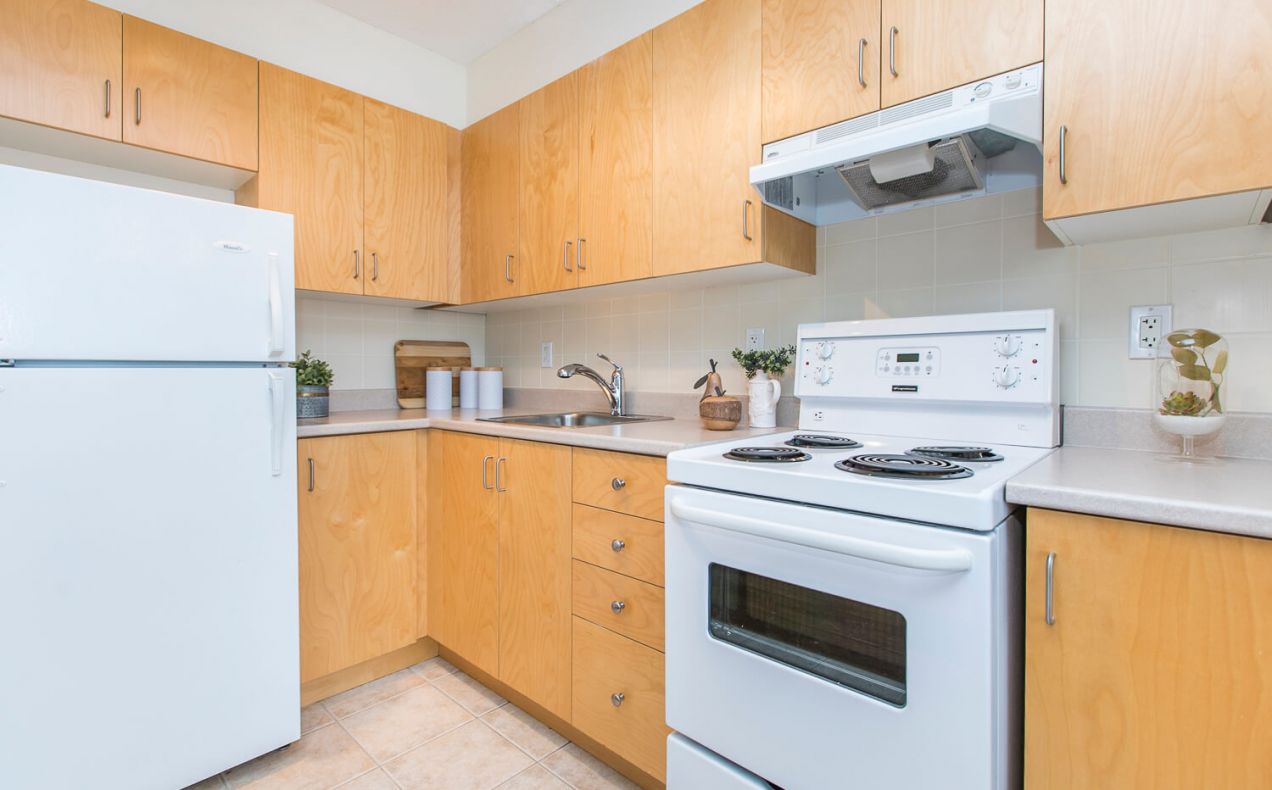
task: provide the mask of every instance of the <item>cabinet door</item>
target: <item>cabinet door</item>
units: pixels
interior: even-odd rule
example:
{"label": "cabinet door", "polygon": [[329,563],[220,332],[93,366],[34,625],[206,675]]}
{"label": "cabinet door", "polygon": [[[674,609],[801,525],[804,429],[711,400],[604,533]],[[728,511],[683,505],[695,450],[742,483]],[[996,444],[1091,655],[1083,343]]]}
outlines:
{"label": "cabinet door", "polygon": [[580,158],[579,238],[577,244],[578,282],[584,286],[640,279],[652,275],[652,122],[652,34],[645,34],[606,54],[579,70],[581,143]]}
{"label": "cabinet door", "polygon": [[[1043,0],[883,0],[881,35],[882,63],[882,106],[888,107],[1043,60]],[[1099,14],[1104,15],[1107,5],[1101,4]]]}
{"label": "cabinet door", "polygon": [[[1262,736],[1272,725],[1272,629],[1272,541],[1065,513],[1030,510],[1027,525],[1025,786],[1033,790],[1104,788],[1159,790],[1163,788],[1237,788],[1265,786],[1272,773],[1272,757]],[[1053,553],[1054,625],[1046,624],[1046,561]]]}
{"label": "cabinet door", "polygon": [[[440,547],[429,546],[430,552],[437,552],[437,568],[441,570],[440,597],[431,619],[436,639],[489,674],[498,675],[500,654],[499,613],[499,515],[500,499],[495,490],[495,464],[501,450],[498,438],[447,432],[433,435],[431,442],[440,440],[442,467],[438,481],[440,494],[440,527],[431,534],[440,534]],[[430,468],[430,475],[439,476],[438,470]]]}
{"label": "cabinet door", "polygon": [[461,256],[464,302],[481,301],[517,295],[523,280],[523,267],[518,259],[518,200],[520,153],[519,121],[519,103],[515,103],[471,125],[463,132],[461,156],[462,162]]}
{"label": "cabinet door", "polygon": [[258,64],[254,58],[131,16],[123,17],[124,142],[248,170],[258,169]]}
{"label": "cabinet door", "polygon": [[410,431],[398,432],[304,439],[299,441],[299,545],[301,681],[306,682],[403,647],[417,639],[415,437]]}
{"label": "cabinet door", "polygon": [[657,275],[722,267],[761,260],[761,232],[757,196],[749,181],[749,167],[759,161],[761,150],[761,30],[760,0],[708,0],[653,30],[654,104],[654,214],[653,263]]}
{"label": "cabinet door", "polygon": [[500,478],[499,583],[499,678],[564,720],[570,720],[571,602],[571,450],[567,446],[503,439]]}
{"label": "cabinet door", "polygon": [[[1272,184],[1272,115],[1267,108],[1267,87],[1272,81],[1272,7],[1264,0],[1230,0],[1226,2],[1107,3],[1096,0],[1048,0],[1044,102],[1044,216],[1050,219],[1268,187]],[[1065,182],[1060,179],[1061,129],[1065,129]]]}
{"label": "cabinet door", "polygon": [[365,294],[425,301],[448,301],[447,127],[441,123],[371,99],[364,99],[365,159],[365,243],[367,252]]}
{"label": "cabinet door", "polygon": [[519,228],[520,272],[519,293],[542,293],[573,288],[577,282],[575,245],[578,237],[579,117],[577,73],[571,73],[520,100],[520,151]]}
{"label": "cabinet door", "polygon": [[763,139],[768,143],[880,109],[880,3],[861,0],[763,0]]}
{"label": "cabinet door", "polygon": [[244,190],[255,193],[251,201],[259,207],[294,214],[296,283],[298,289],[355,294],[362,294],[366,263],[363,259],[363,98],[359,95],[261,61],[260,66],[260,174]]}
{"label": "cabinet door", "polygon": [[122,38],[121,13],[83,0],[0,0],[0,115],[113,140],[121,140],[121,58]]}

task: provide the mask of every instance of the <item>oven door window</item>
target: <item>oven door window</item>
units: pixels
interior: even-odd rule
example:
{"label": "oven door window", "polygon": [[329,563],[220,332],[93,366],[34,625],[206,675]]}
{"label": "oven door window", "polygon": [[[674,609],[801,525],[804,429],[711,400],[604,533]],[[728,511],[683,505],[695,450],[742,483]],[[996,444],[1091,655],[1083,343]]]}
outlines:
{"label": "oven door window", "polygon": [[906,704],[906,619],[898,612],[713,563],[709,567],[710,595],[708,629],[712,637],[901,708]]}

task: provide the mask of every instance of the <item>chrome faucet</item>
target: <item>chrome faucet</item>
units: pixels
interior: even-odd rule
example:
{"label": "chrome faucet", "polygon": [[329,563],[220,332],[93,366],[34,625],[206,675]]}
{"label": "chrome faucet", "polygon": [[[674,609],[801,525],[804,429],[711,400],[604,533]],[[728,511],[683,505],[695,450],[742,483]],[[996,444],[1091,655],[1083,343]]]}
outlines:
{"label": "chrome faucet", "polygon": [[624,382],[622,366],[614,362],[606,355],[598,353],[597,357],[611,364],[614,368],[608,383],[595,370],[585,365],[577,363],[568,364],[558,369],[557,374],[560,378],[567,379],[577,374],[589,379],[596,383],[605,395],[610,407],[611,416],[624,416]]}

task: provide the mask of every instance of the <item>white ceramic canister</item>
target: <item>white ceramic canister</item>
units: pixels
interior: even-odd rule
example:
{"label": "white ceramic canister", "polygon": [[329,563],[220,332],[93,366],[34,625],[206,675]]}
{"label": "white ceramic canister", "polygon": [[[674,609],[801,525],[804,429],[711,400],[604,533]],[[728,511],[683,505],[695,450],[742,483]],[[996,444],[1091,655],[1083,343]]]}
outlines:
{"label": "white ceramic canister", "polygon": [[449,367],[435,367],[426,369],[426,408],[431,411],[442,410],[451,410],[453,405],[453,370]]}
{"label": "white ceramic canister", "polygon": [[503,406],[503,372],[501,367],[483,367],[477,368],[478,384],[478,409],[483,410],[501,410]]}
{"label": "white ceramic canister", "polygon": [[476,409],[478,405],[478,368],[467,367],[460,370],[460,386],[459,405],[461,409]]}

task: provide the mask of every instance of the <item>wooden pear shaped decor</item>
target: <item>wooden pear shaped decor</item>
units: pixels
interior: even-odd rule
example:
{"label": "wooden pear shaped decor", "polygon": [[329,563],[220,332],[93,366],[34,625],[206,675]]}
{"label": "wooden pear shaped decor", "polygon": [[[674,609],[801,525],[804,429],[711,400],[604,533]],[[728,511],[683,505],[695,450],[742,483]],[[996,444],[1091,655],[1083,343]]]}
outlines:
{"label": "wooden pear shaped decor", "polygon": [[709,430],[733,430],[741,420],[741,402],[736,398],[726,395],[722,385],[722,379],[717,370],[717,360],[710,359],[711,370],[694,384],[695,389],[702,387],[703,391],[699,409],[704,427]]}

